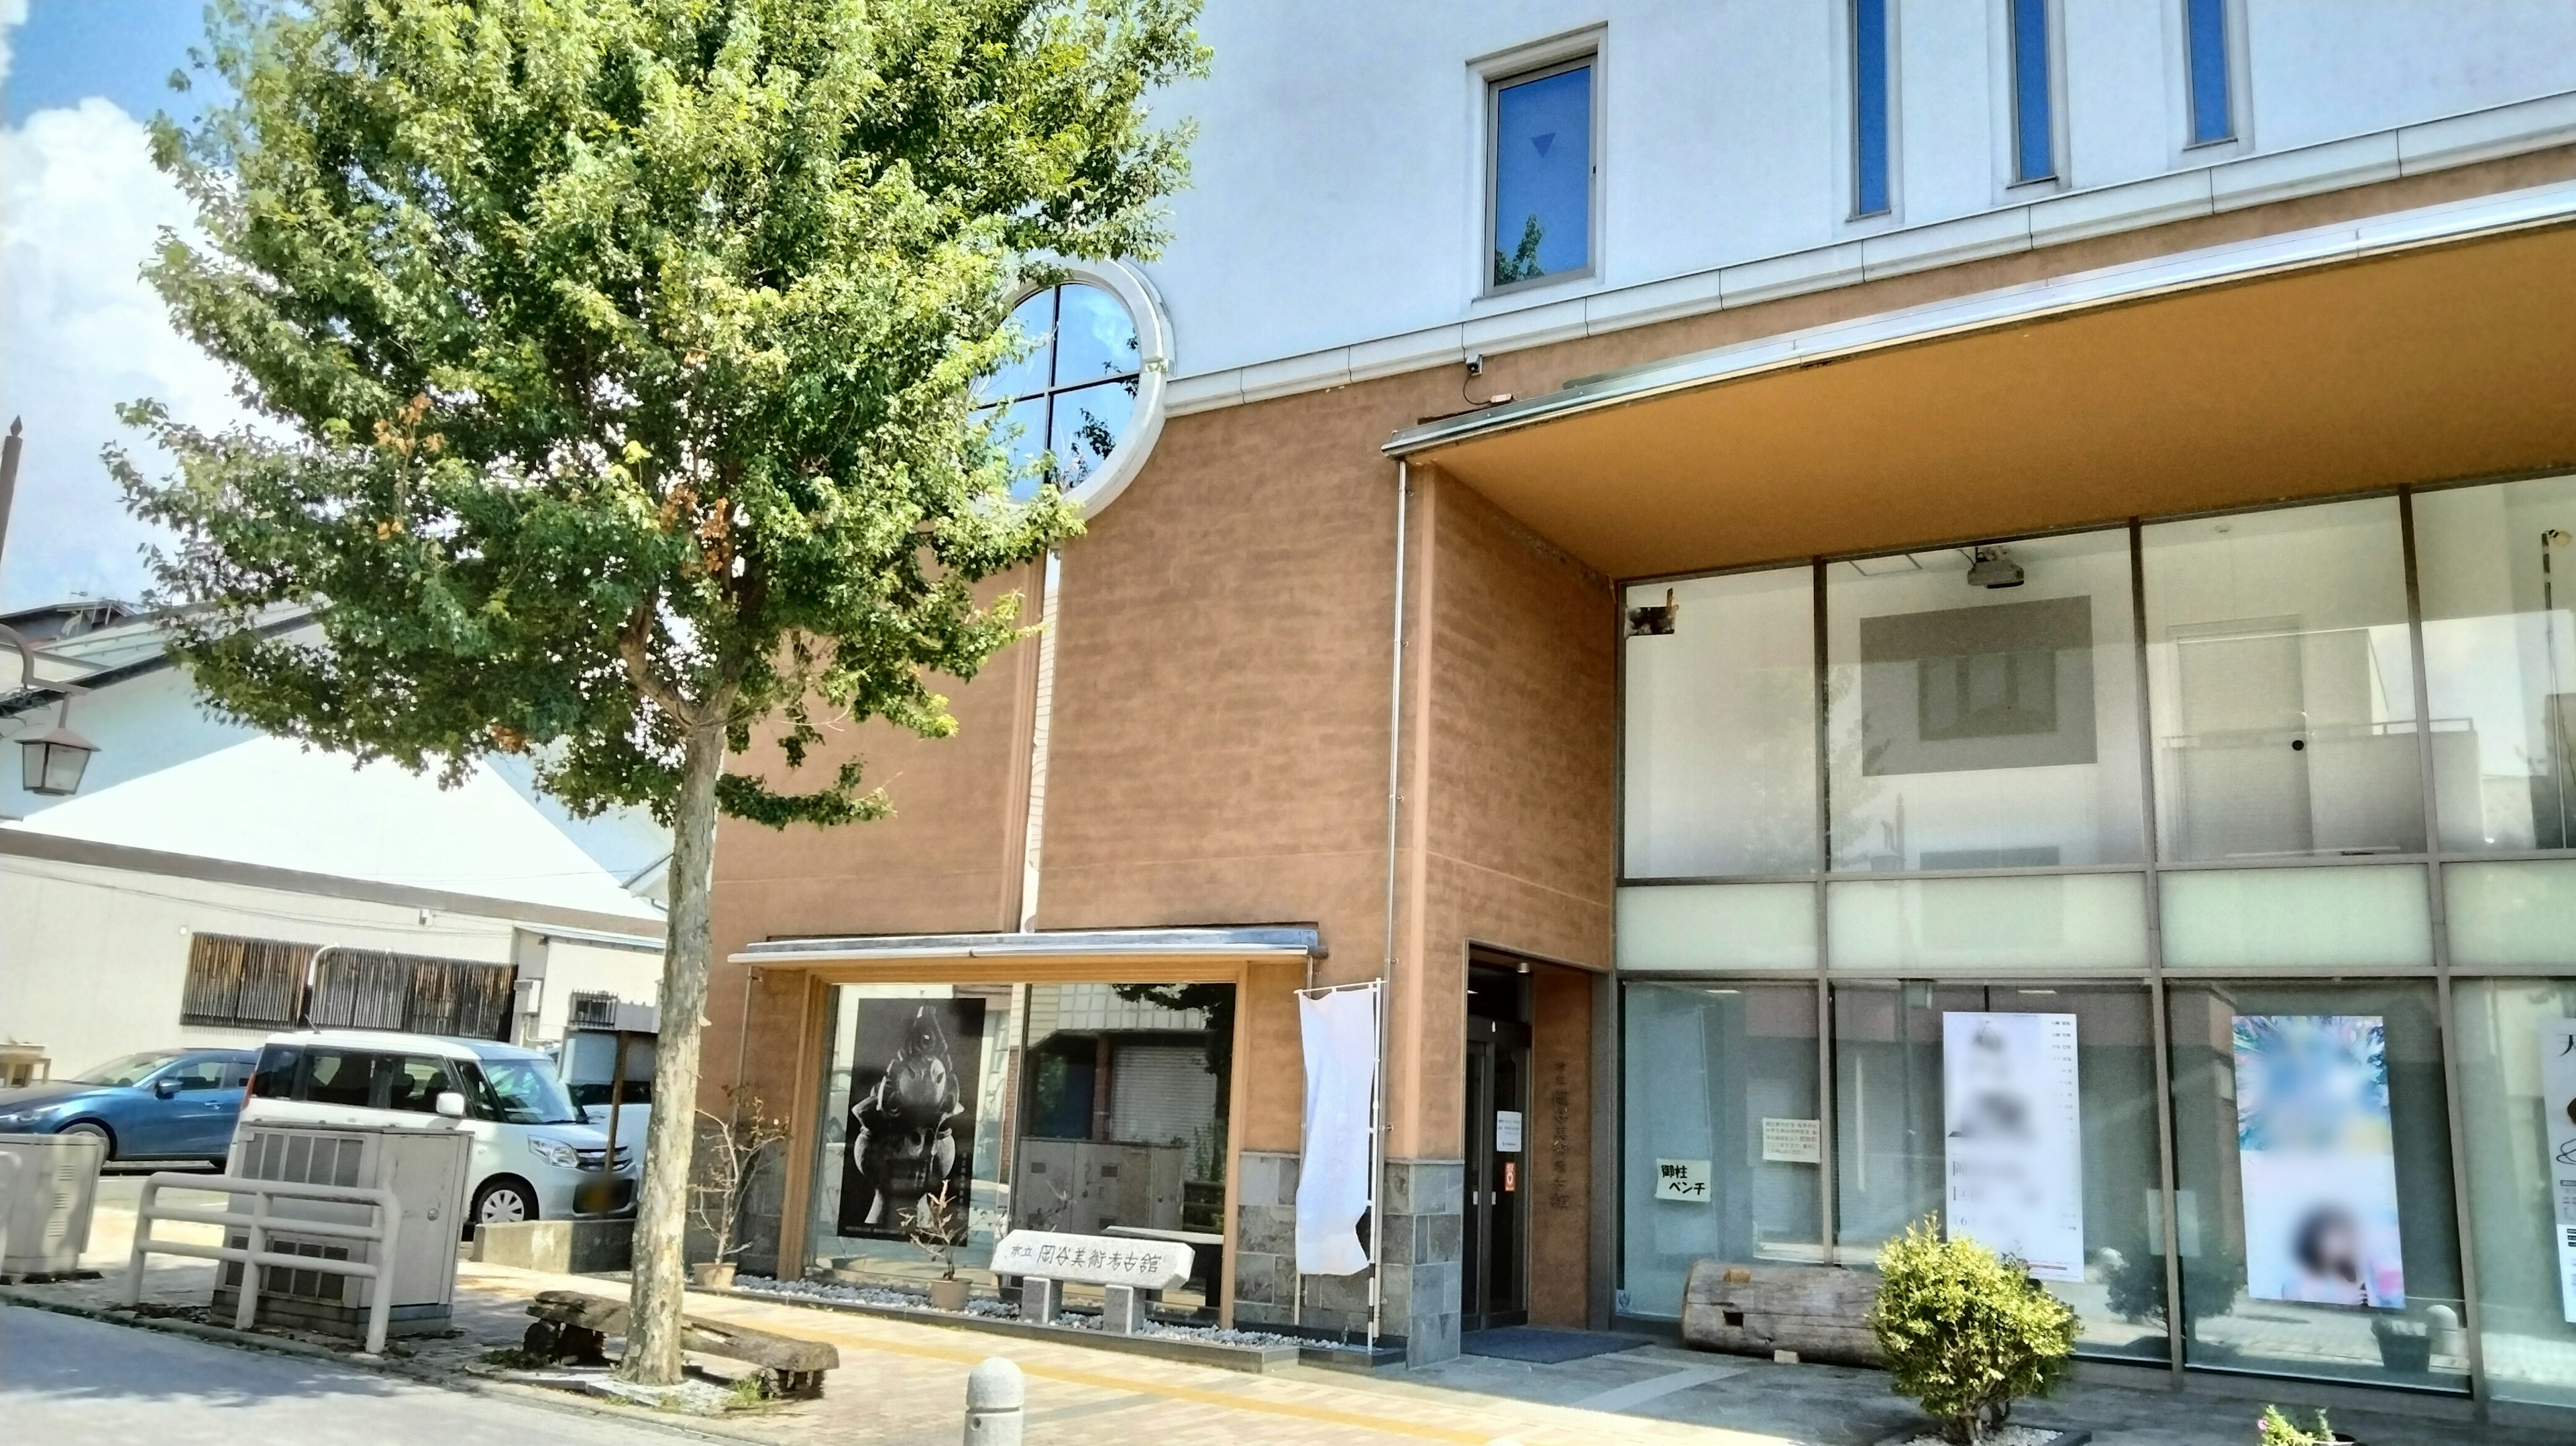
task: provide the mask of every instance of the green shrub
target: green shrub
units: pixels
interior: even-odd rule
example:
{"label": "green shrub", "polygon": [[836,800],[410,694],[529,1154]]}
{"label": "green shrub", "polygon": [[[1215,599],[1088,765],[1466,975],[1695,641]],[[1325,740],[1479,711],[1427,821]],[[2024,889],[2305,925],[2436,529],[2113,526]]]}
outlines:
{"label": "green shrub", "polygon": [[2334,1437],[2325,1412],[2317,1411],[2314,1432],[2304,1430],[2294,1424],[2275,1406],[2267,1405],[2259,1424],[2258,1446],[2331,1446]]}
{"label": "green shrub", "polygon": [[1868,1320],[1894,1375],[1894,1391],[1915,1399],[1939,1422],[1946,1441],[1976,1443],[2004,1424],[2016,1399],[2047,1394],[2064,1372],[2078,1333],[2075,1315],[2019,1267],[1970,1240],[1942,1240],[1936,1222],[1927,1218],[1884,1246],[1877,1257],[1882,1284]]}

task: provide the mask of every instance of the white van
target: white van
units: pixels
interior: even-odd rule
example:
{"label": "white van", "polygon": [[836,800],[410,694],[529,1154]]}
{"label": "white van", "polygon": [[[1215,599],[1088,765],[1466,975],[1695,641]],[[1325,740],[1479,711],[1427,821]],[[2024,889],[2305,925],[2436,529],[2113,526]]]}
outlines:
{"label": "white van", "polygon": [[263,1044],[246,1094],[241,1121],[283,1120],[376,1125],[422,1123],[421,1116],[447,1117],[474,1135],[466,1227],[544,1219],[624,1217],[634,1210],[636,1149],[621,1139],[613,1165],[607,1159],[607,1138],[576,1110],[545,1054],[496,1042],[366,1030],[313,1030],[274,1035]]}

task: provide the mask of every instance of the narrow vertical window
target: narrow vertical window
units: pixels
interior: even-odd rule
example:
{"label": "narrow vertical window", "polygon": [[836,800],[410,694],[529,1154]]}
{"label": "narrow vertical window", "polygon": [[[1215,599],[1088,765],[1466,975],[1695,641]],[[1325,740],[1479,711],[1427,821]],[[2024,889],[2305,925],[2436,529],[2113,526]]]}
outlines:
{"label": "narrow vertical window", "polygon": [[1854,73],[1855,217],[1885,215],[1890,209],[1889,134],[1890,75],[1887,26],[1888,0],[1852,0]]}
{"label": "narrow vertical window", "polygon": [[2015,183],[2052,179],[2057,175],[2054,155],[2048,0],[2010,0],[2013,89],[2014,173]]}
{"label": "narrow vertical window", "polygon": [[2192,141],[2194,145],[2230,140],[2235,134],[2231,107],[2226,0],[2184,0]]}
{"label": "narrow vertical window", "polygon": [[1593,174],[1592,60],[1586,59],[1496,84],[1493,89],[1491,215],[1492,284],[1496,289],[1588,267]]}

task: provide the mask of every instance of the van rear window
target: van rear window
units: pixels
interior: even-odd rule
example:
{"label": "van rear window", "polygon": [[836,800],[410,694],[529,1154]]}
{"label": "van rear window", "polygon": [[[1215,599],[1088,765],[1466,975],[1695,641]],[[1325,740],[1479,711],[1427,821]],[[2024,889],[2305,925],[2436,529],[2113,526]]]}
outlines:
{"label": "van rear window", "polygon": [[309,1050],[304,1075],[305,1084],[297,1097],[315,1103],[364,1108],[376,1103],[380,1075],[390,1073],[393,1057],[360,1050],[318,1048]]}

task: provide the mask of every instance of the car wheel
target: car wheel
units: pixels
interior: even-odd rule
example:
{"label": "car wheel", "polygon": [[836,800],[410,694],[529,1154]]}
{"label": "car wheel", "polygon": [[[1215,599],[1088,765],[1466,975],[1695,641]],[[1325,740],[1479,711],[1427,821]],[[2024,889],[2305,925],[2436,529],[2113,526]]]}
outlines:
{"label": "car wheel", "polygon": [[66,1126],[55,1133],[60,1136],[96,1138],[102,1142],[105,1150],[105,1159],[112,1161],[118,1158],[113,1133],[104,1125],[90,1121],[81,1121]]}
{"label": "car wheel", "polygon": [[524,1181],[512,1176],[499,1176],[485,1182],[476,1192],[467,1222],[466,1233],[470,1237],[475,1226],[513,1224],[536,1220],[540,1217],[533,1188]]}

